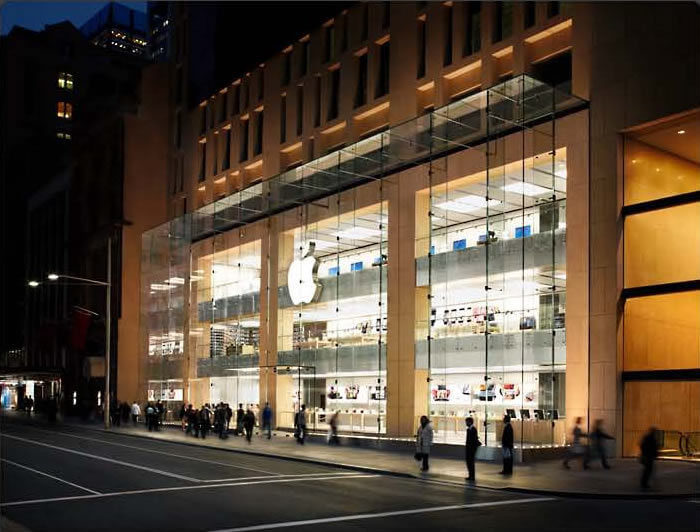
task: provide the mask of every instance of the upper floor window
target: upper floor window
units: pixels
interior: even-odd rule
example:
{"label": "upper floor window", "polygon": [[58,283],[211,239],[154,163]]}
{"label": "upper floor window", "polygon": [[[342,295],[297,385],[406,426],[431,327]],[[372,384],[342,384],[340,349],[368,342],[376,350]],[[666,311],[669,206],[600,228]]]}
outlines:
{"label": "upper floor window", "polygon": [[357,58],[357,65],[358,69],[357,74],[357,83],[354,103],[354,107],[359,107],[367,103],[368,64],[368,54],[365,52]]}
{"label": "upper floor window", "polygon": [[282,86],[286,86],[290,82],[291,76],[291,51],[283,53],[283,66],[282,71],[281,82]]}
{"label": "upper floor window", "polygon": [[68,102],[57,102],[57,116],[61,118],[68,119],[72,119],[72,104]]}
{"label": "upper floor window", "polygon": [[424,14],[417,21],[417,78],[419,79],[423,78],[426,74],[426,19]]}
{"label": "upper floor window", "polygon": [[535,25],[536,17],[536,2],[532,1],[527,1],[523,3],[523,10],[524,28],[529,28]]}
{"label": "upper floor window", "polygon": [[58,87],[62,89],[71,90],[74,88],[73,75],[70,73],[64,72],[60,72],[58,76]]}
{"label": "upper floor window", "polygon": [[549,1],[551,2],[547,2],[547,14],[548,18],[554,17],[560,13],[560,2],[556,1]]}
{"label": "upper floor window", "polygon": [[332,120],[338,117],[339,111],[339,102],[340,80],[340,68],[338,67],[331,71],[329,75],[329,91],[328,96],[329,96],[327,112],[327,120]]}
{"label": "upper floor window", "polygon": [[332,24],[325,28],[324,57],[324,62],[327,62],[334,58],[335,50],[335,26]]}
{"label": "upper floor window", "polygon": [[464,34],[465,38],[464,42],[463,55],[467,56],[480,51],[481,43],[481,2],[469,2],[464,4],[465,12],[465,30]]}
{"label": "upper floor window", "polygon": [[386,1],[382,3],[382,13],[381,15],[382,29],[387,29],[390,25],[390,18],[391,6],[390,2]]}
{"label": "upper floor window", "polygon": [[444,8],[444,38],[443,61],[443,66],[447,66],[452,63],[453,47],[452,40],[453,42],[453,9],[452,5],[446,5]]}
{"label": "upper floor window", "polygon": [[383,96],[389,92],[389,82],[390,52],[390,41],[387,41],[379,46],[379,69],[377,79],[375,94],[376,99]]}
{"label": "upper floor window", "polygon": [[300,73],[300,77],[305,76],[308,72],[309,65],[311,61],[311,56],[310,58],[311,51],[309,39],[307,39],[301,42],[300,62],[299,67]]}
{"label": "upper floor window", "polygon": [[513,4],[510,2],[495,2],[495,13],[492,43],[498,42],[511,36],[512,32],[513,18]]}
{"label": "upper floor window", "polygon": [[72,136],[71,137],[71,133],[64,132],[60,132],[60,131],[56,133],[57,138],[63,140],[71,140]]}

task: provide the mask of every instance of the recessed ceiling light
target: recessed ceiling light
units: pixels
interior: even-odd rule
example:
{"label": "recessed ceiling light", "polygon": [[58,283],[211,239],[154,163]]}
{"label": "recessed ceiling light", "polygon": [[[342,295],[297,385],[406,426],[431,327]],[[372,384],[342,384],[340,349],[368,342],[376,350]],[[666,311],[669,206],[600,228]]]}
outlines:
{"label": "recessed ceiling light", "polygon": [[468,195],[434,205],[438,208],[445,210],[463,213],[468,213],[476,211],[480,209],[497,205],[501,203],[499,200],[493,199],[486,200],[484,197],[472,195]]}
{"label": "recessed ceiling light", "polygon": [[687,133],[686,132],[685,130],[684,130],[680,130],[676,133],[680,135]]}
{"label": "recessed ceiling light", "polygon": [[524,195],[532,197],[541,195],[546,194],[552,192],[548,189],[531,183],[525,182],[516,182],[508,184],[500,188],[506,191]]}

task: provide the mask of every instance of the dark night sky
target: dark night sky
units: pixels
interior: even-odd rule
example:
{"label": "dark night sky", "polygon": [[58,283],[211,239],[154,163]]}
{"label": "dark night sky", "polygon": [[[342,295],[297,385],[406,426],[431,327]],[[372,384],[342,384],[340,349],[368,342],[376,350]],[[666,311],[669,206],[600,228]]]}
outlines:
{"label": "dark night sky", "polygon": [[[44,25],[56,23],[68,19],[78,28],[108,2],[60,2],[40,1],[36,2],[26,1],[11,1],[4,3],[0,0],[1,33],[6,35],[14,25],[22,26],[35,30],[41,30]],[[120,3],[141,11],[146,12],[146,2],[138,2],[120,1]]]}

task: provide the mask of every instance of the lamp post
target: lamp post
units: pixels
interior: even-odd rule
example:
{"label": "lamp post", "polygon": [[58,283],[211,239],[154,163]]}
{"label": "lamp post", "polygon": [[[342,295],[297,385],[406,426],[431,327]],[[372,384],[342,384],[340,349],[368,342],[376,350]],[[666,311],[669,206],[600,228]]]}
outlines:
{"label": "lamp post", "polygon": [[[102,286],[106,287],[105,336],[105,381],[104,418],[104,422],[105,428],[110,428],[111,424],[110,413],[111,400],[110,389],[111,348],[111,284],[112,280],[111,255],[112,239],[110,235],[107,241],[107,282],[93,279],[74,276],[65,274],[51,273],[47,276],[48,280],[53,282],[63,279],[77,281],[88,284]],[[36,281],[30,281],[28,286],[35,287],[40,284]]]}

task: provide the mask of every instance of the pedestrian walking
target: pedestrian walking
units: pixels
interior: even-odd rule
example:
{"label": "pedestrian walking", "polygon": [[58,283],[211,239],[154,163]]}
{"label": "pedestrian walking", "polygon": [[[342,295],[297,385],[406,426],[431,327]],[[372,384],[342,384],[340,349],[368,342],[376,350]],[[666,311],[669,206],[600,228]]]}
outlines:
{"label": "pedestrian walking", "polygon": [[500,474],[507,475],[512,475],[513,471],[514,453],[514,432],[511,423],[510,415],[505,415],[503,419],[504,426],[501,438],[501,442],[503,459],[503,467]]}
{"label": "pedestrian walking", "polygon": [[156,410],[152,403],[149,402],[146,407],[145,412],[146,420],[146,424],[149,431],[153,431],[157,423],[157,417]]}
{"label": "pedestrian walking", "polygon": [[228,403],[225,403],[225,430],[227,435],[228,435],[229,427],[233,414],[233,412]]}
{"label": "pedestrian walking", "polygon": [[306,432],[306,407],[302,404],[299,411],[296,413],[294,422],[295,430],[295,436],[297,443],[303,445],[305,440]]}
{"label": "pedestrian walking", "polygon": [[239,403],[239,407],[236,413],[236,428],[235,435],[243,435],[244,431],[243,424],[243,419],[245,415],[245,411],[243,409],[243,405]]}
{"label": "pedestrian walking", "polygon": [[204,404],[200,410],[200,434],[203,440],[205,439],[207,434],[210,429],[211,421],[211,411],[208,404]]}
{"label": "pedestrian walking", "polygon": [[155,430],[159,430],[163,423],[165,418],[165,404],[160,400],[156,403],[155,407],[156,413],[155,411],[156,417]]}
{"label": "pedestrian walking", "polygon": [[181,424],[181,428],[183,432],[186,432],[187,424],[186,413],[187,415],[187,410],[184,403],[183,403],[180,408],[180,409],[178,413],[178,420],[179,418]]}
{"label": "pedestrian walking", "polygon": [[132,422],[134,426],[136,425],[138,421],[138,417],[140,416],[141,412],[141,411],[140,407],[136,401],[134,401],[131,407],[131,414]]}
{"label": "pedestrian walking", "polygon": [[640,442],[640,461],[643,466],[643,470],[641,478],[641,488],[645,490],[649,489],[649,482],[652,476],[654,463],[658,455],[658,442],[656,436],[657,429],[653,426],[651,426]]}
{"label": "pedestrian walking", "polygon": [[604,432],[602,429],[603,420],[597,419],[594,423],[593,430],[588,434],[589,442],[588,451],[584,459],[584,469],[588,469],[591,460],[600,459],[603,468],[610,469],[610,467],[607,461],[605,446],[605,440],[614,440],[614,437]]}
{"label": "pedestrian walking", "polygon": [[427,416],[423,415],[420,419],[419,427],[416,436],[416,459],[421,460],[421,465],[420,472],[426,472],[429,470],[429,460],[430,448],[433,442],[433,437],[434,433],[431,422]]}
{"label": "pedestrian walking", "polygon": [[328,445],[339,445],[338,429],[339,419],[339,411],[335,411],[331,417],[329,422],[329,426]]}
{"label": "pedestrian walking", "polygon": [[251,441],[256,419],[254,414],[251,408],[249,407],[244,414],[243,423],[245,434],[246,440],[250,445]]}
{"label": "pedestrian walking", "polygon": [[584,468],[586,468],[585,457],[586,450],[581,438],[588,437],[581,428],[582,418],[577,416],[575,419],[575,425],[572,431],[572,445],[567,451],[563,464],[566,469],[570,469],[569,464],[570,461],[580,458],[582,460]]}
{"label": "pedestrian walking", "polygon": [[271,439],[272,410],[269,403],[265,403],[265,405],[262,414],[262,432],[267,435],[267,439]]}
{"label": "pedestrian walking", "polygon": [[475,482],[475,458],[477,450],[481,443],[478,437],[478,432],[474,424],[474,419],[470,416],[465,419],[466,429],[465,457],[468,473],[467,481]]}

